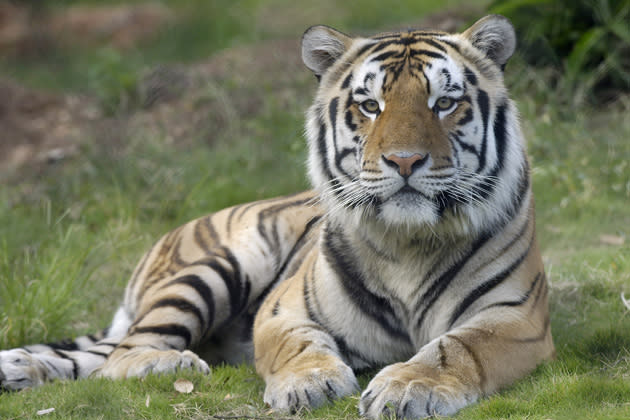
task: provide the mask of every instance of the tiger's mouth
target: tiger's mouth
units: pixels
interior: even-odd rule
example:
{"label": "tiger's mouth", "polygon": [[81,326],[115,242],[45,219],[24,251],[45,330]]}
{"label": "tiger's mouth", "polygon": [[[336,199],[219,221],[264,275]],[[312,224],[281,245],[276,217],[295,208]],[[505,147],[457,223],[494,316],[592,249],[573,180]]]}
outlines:
{"label": "tiger's mouth", "polygon": [[406,184],[396,192],[395,191],[394,195],[399,194],[421,194],[420,191],[419,191],[408,184]]}
{"label": "tiger's mouth", "polygon": [[434,202],[436,197],[431,197],[424,192],[412,186],[406,182],[405,184],[396,191],[395,191],[383,201],[386,202],[391,200],[396,201],[400,201],[419,202],[417,201]]}

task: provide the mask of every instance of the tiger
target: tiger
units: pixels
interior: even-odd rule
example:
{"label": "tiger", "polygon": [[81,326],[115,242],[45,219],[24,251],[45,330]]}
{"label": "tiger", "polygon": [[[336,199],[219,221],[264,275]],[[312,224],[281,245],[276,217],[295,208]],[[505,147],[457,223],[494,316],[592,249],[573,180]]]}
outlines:
{"label": "tiger", "polygon": [[123,378],[165,373],[191,368],[207,374],[215,363],[252,363],[265,383],[262,399],[277,413],[312,409],[361,391],[356,376],[363,371],[374,375],[358,398],[358,413],[368,418],[448,416],[510,385],[555,356],[548,305],[548,285],[536,236],[534,203],[526,147],[514,101],[509,98],[504,82],[505,65],[517,47],[515,32],[507,17],[487,15],[459,34],[424,29],[390,32],[368,37],[352,37],[322,24],[307,29],[301,40],[302,60],[319,80],[313,101],[306,113],[307,170],[313,189],[297,194],[233,206],[182,225],[159,239],[139,261],[125,290],[123,300],[110,326],[100,333],[51,344],[32,345],[0,352],[0,385],[11,391],[39,385],[49,380],[94,377]]}

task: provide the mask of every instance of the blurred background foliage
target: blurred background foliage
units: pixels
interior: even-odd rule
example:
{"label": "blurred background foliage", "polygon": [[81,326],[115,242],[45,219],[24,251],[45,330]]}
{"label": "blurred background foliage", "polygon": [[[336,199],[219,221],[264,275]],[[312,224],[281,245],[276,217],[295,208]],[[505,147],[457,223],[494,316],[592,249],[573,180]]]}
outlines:
{"label": "blurred background foliage", "polygon": [[559,102],[578,105],[585,103],[596,104],[614,99],[620,91],[630,92],[630,0],[494,0],[488,9],[493,13],[502,14],[509,18],[517,29],[520,41],[519,50],[527,63],[537,67],[545,67],[552,70],[551,81],[557,88]]}

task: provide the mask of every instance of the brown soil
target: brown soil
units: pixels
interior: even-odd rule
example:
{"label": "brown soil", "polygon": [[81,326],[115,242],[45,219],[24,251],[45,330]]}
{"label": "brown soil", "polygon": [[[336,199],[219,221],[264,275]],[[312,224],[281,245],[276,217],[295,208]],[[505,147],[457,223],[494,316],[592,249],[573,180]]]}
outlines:
{"label": "brown soil", "polygon": [[120,49],[130,48],[154,36],[162,26],[174,20],[175,16],[171,10],[158,3],[149,3],[117,6],[77,5],[59,10],[43,11],[39,8],[28,8],[20,4],[4,0],[0,0],[0,54],[9,54],[17,56],[25,56],[46,48],[61,48],[68,45],[108,45]]}
{"label": "brown soil", "polygon": [[[175,65],[163,66],[147,71],[139,85],[139,95],[142,105],[114,118],[105,116],[95,99],[74,94],[56,94],[27,88],[0,75],[0,182],[17,180],[25,173],[41,173],[52,163],[80,156],[86,145],[91,144],[116,152],[124,149],[125,143],[136,135],[149,136],[158,135],[179,146],[198,140],[200,133],[216,133],[240,117],[257,115],[271,90],[276,101],[294,93],[291,85],[309,76],[300,59],[298,40],[276,40],[223,51],[204,61],[185,67]],[[152,4],[109,7],[74,7],[49,15],[38,30],[33,30],[33,25],[44,21],[42,17],[34,17],[26,10],[0,0],[0,54],[27,54],[34,43],[33,34],[45,34],[51,43],[78,42],[109,43],[118,48],[127,48],[150,36],[162,22],[173,18],[173,14],[161,6]],[[452,30],[463,21],[453,14],[440,14],[419,22],[419,26]],[[228,92],[221,84],[227,81],[232,87]]]}

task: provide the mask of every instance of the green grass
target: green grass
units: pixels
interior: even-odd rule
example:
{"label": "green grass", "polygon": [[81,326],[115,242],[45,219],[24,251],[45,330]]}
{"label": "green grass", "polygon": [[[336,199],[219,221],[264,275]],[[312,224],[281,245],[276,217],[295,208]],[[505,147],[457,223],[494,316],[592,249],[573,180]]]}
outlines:
{"label": "green grass", "polygon": [[[149,133],[133,131],[126,136],[120,150],[88,142],[78,157],[34,174],[24,173],[0,189],[0,349],[90,332],[107,325],[135,263],[156,237],[185,221],[232,204],[296,191],[307,187],[304,174],[303,111],[308,105],[316,81],[306,71],[288,75],[262,75],[247,80],[240,73],[206,83],[188,103],[194,111],[218,100],[225,114],[219,128],[211,121],[183,145],[174,145],[158,127]],[[456,419],[630,419],[630,312],[621,304],[620,293],[630,296],[630,129],[628,100],[600,109],[559,109],[547,85],[544,71],[533,71],[516,59],[507,67],[508,83],[520,107],[532,162],[539,237],[551,286],[552,325],[558,357],[502,393],[462,411]],[[316,7],[286,0],[229,2],[172,1],[165,1],[185,17],[139,49],[122,53],[102,48],[52,52],[52,56],[0,62],[0,71],[32,86],[62,91],[81,90],[112,104],[118,113],[134,112],[134,108],[118,109],[111,99],[121,92],[127,76],[132,84],[144,67],[160,62],[194,62],[228,47],[279,37],[298,38],[306,25],[326,22],[348,32],[403,26],[431,8],[424,2],[406,1],[401,9],[371,0],[359,11],[350,1],[342,4],[338,13],[330,13],[335,2],[324,1]],[[0,419],[45,418],[209,419],[234,416],[270,417],[262,401],[263,384],[251,366],[219,367],[208,377],[191,372],[123,381],[91,380],[55,383],[19,393],[0,394]],[[300,413],[299,418],[356,419],[356,395],[310,413]],[[172,386],[178,376],[191,380],[196,387],[192,394],[179,394]],[[621,247],[601,242],[602,233],[626,238]],[[238,98],[256,102],[255,110],[244,113],[238,111]],[[205,18],[221,13],[221,18],[212,29]],[[53,407],[56,411],[38,418],[36,411]],[[369,374],[359,378],[366,385]]]}

